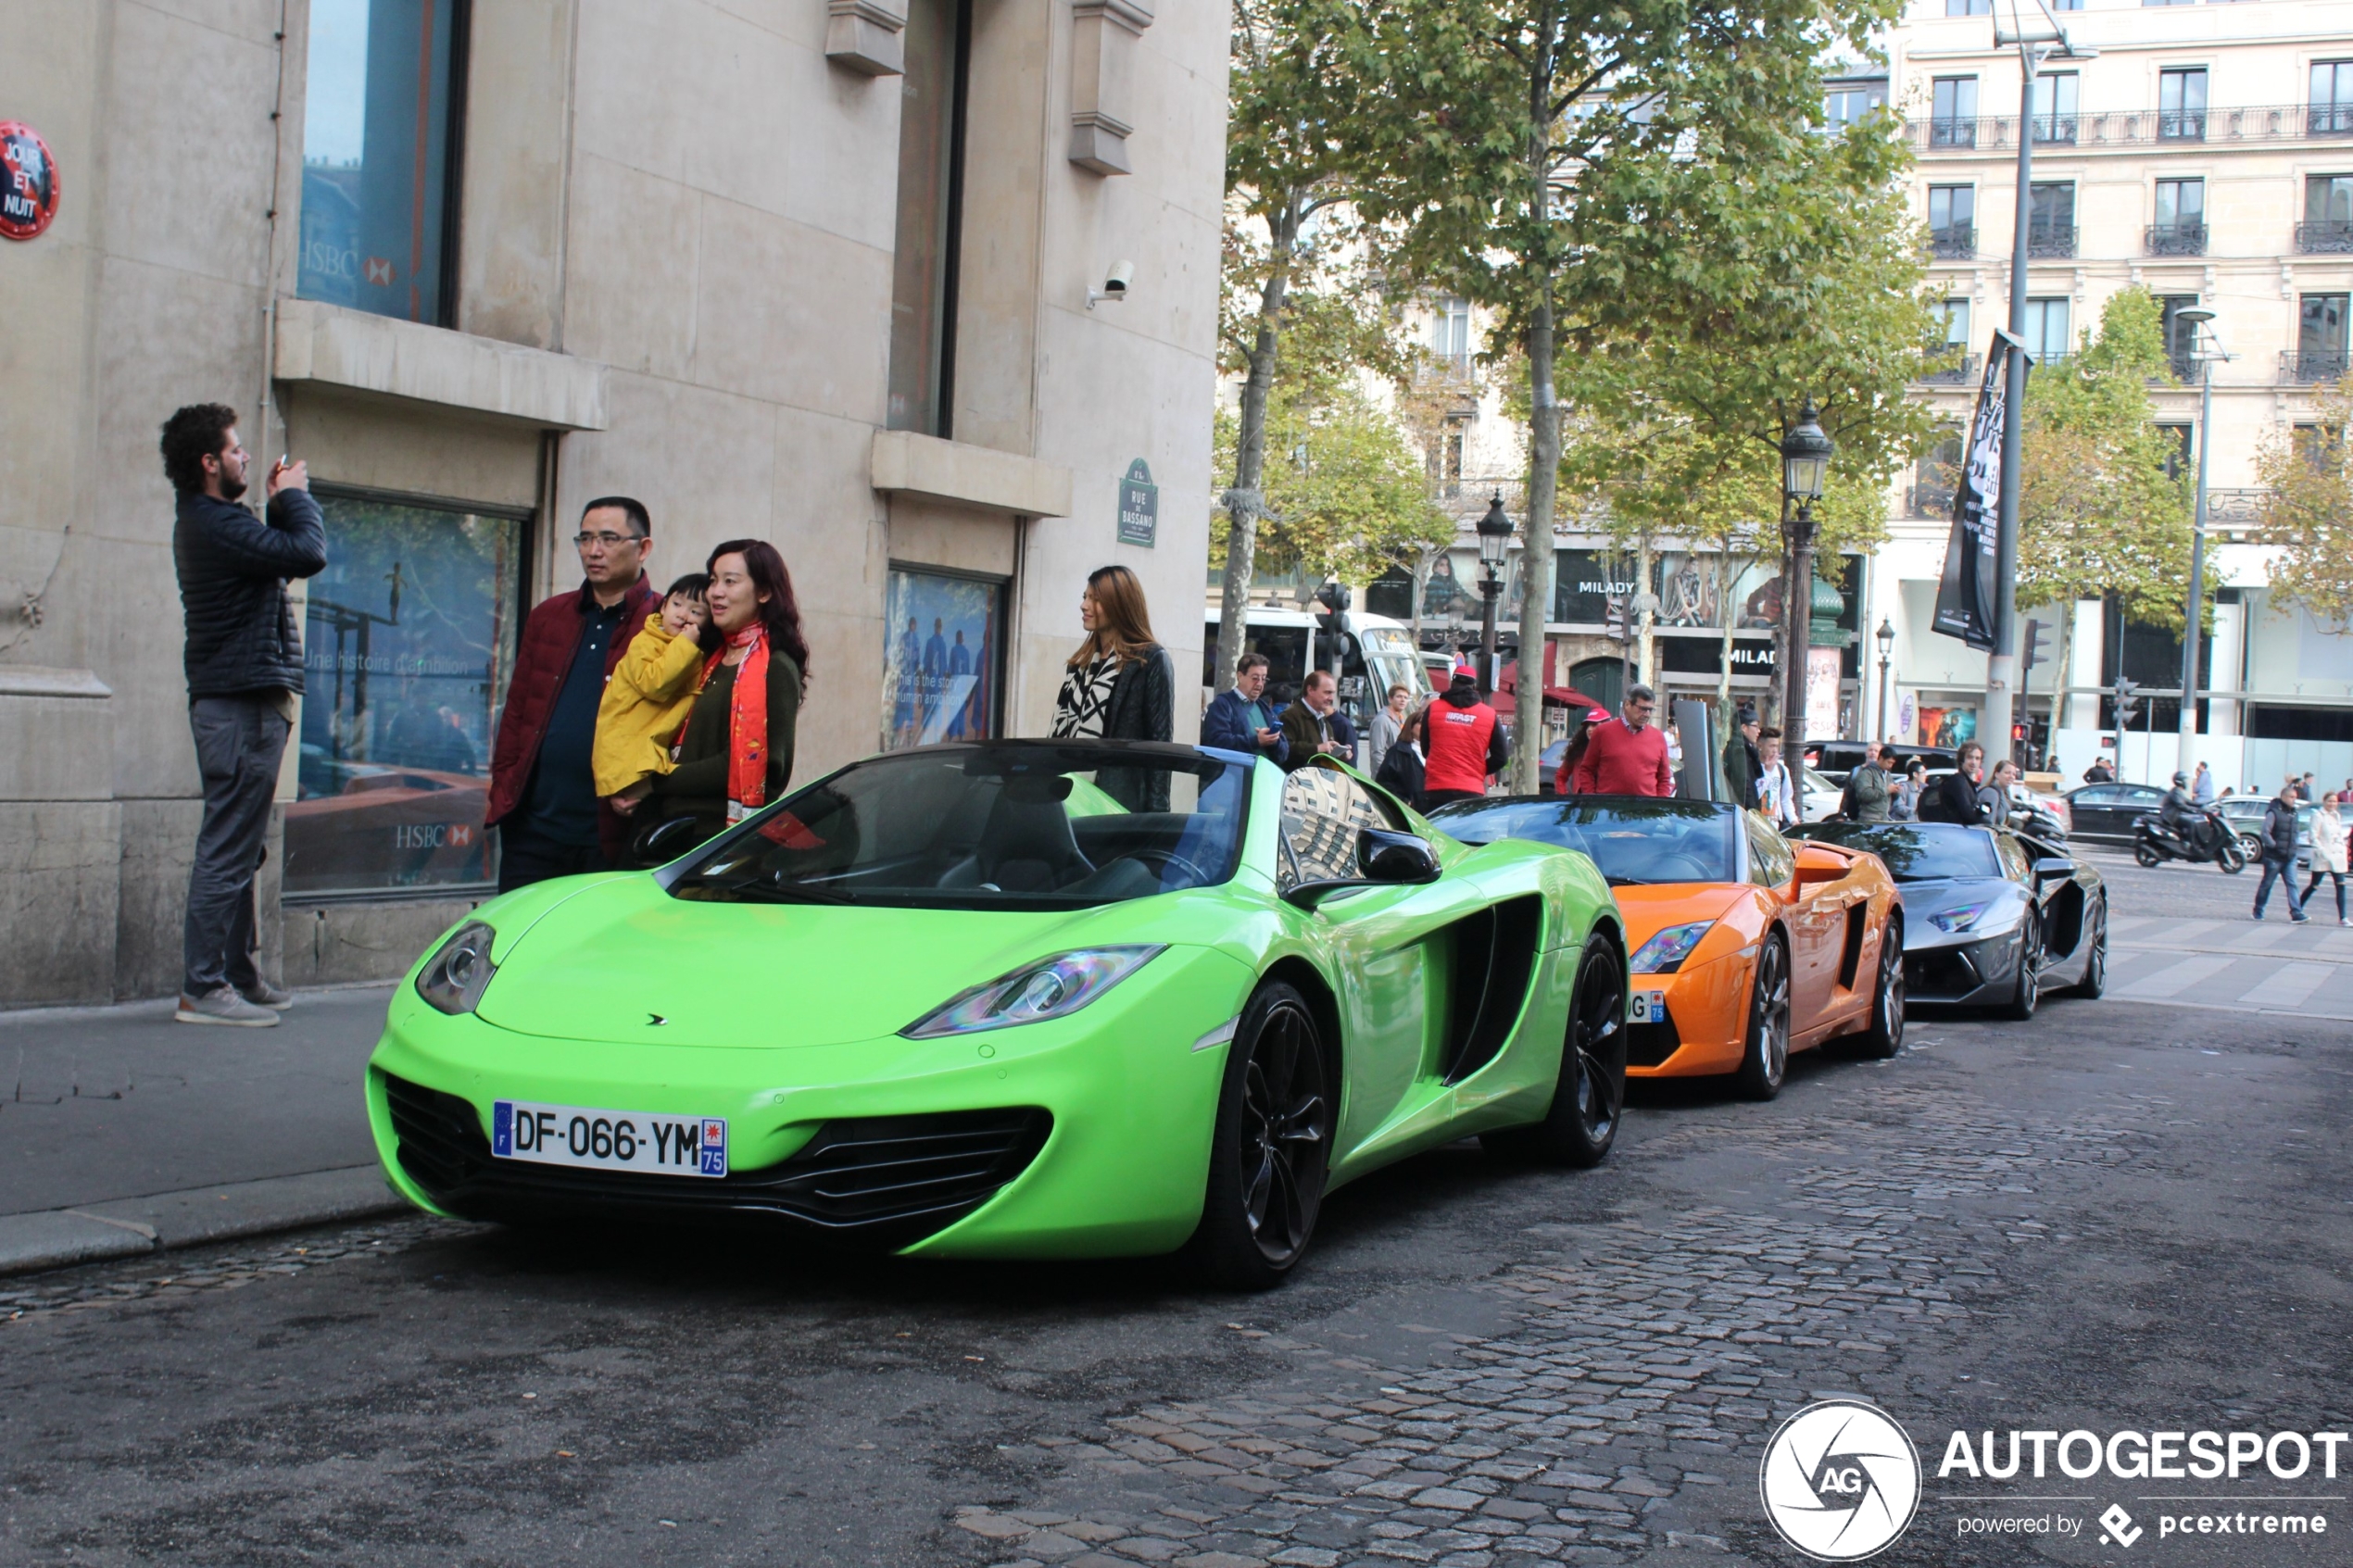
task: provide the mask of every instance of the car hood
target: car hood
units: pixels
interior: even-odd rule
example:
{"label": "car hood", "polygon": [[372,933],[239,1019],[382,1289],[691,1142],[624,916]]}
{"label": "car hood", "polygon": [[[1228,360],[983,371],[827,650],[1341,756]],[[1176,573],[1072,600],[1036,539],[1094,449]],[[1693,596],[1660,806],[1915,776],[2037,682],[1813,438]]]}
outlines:
{"label": "car hood", "polygon": [[[1745,884],[1716,883],[1618,885],[1611,890],[1625,925],[1629,957],[1660,930],[1671,925],[1718,921],[1750,891]],[[1712,933],[1685,962],[1692,966],[1716,955],[1716,933]],[[1734,937],[1730,945],[1738,947],[1743,938]]]}
{"label": "car hood", "polygon": [[[2026,903],[2025,892],[2016,884],[2001,877],[1971,877],[1945,880],[1906,882],[1900,884],[1906,918],[1905,946],[1907,951],[1977,942],[2005,934],[2016,925]],[[1931,916],[1971,903],[1995,906],[1965,931],[1949,933],[1935,925]]]}
{"label": "car hood", "polygon": [[890,1035],[962,991],[1039,956],[1085,946],[1139,939],[1121,908],[1041,912],[943,910],[708,902],[673,898],[649,876],[621,877],[589,886],[545,913],[506,952],[476,1010],[484,1021],[514,1033],[570,1039],[691,1047],[824,1046]]}

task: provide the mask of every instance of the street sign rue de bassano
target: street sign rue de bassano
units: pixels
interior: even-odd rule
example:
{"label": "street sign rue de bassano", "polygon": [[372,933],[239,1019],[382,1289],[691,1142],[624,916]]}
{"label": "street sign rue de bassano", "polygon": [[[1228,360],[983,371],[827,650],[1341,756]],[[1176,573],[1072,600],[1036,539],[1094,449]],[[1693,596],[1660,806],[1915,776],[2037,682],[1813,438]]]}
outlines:
{"label": "street sign rue de bassano", "polygon": [[1117,536],[1119,543],[1153,548],[1156,541],[1158,486],[1153,483],[1146,461],[1139,457],[1131,463],[1120,485],[1118,508]]}

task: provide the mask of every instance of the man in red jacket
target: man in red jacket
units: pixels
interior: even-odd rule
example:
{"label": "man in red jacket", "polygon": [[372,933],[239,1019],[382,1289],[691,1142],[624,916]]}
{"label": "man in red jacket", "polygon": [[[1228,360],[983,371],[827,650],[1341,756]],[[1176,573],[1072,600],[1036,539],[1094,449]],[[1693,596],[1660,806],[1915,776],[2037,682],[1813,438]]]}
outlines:
{"label": "man in red jacket", "polygon": [[1669,797],[1675,792],[1668,744],[1663,731],[1650,722],[1657,701],[1652,688],[1637,684],[1629,689],[1619,718],[1589,727],[1587,742],[1572,773],[1556,781],[1556,790],[1563,794],[1597,794]]}
{"label": "man in red jacket", "polygon": [[1476,680],[1467,669],[1456,669],[1447,691],[1426,709],[1424,718],[1425,780],[1419,809],[1428,809],[1453,800],[1485,797],[1489,777],[1502,770],[1508,761],[1510,745],[1494,709],[1480,699]]}
{"label": "man in red jacket", "polygon": [[588,502],[575,540],[585,579],[579,589],[557,594],[535,607],[527,618],[495,741],[486,822],[499,829],[501,893],[553,877],[610,869],[619,861],[625,838],[624,821],[596,795],[590,763],[597,713],[607,679],[648,615],[658,610],[661,597],[646,581],[643,567],[650,546],[650,518],[640,501],[611,495]]}

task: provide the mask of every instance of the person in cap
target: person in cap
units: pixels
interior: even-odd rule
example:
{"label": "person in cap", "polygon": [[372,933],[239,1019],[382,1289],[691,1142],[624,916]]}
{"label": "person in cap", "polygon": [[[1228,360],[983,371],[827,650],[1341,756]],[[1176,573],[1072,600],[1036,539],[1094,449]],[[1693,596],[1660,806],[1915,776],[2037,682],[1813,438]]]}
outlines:
{"label": "person in cap", "polygon": [[1507,765],[1510,743],[1495,709],[1481,698],[1476,679],[1466,668],[1456,668],[1446,692],[1426,709],[1422,743],[1425,758],[1423,801],[1426,808],[1458,799],[1484,797],[1490,778]]}
{"label": "person in cap", "polygon": [[1745,809],[1755,809],[1759,804],[1763,765],[1759,744],[1761,721],[1754,708],[1743,703],[1735,716],[1735,733],[1724,744],[1721,759],[1728,798]]}

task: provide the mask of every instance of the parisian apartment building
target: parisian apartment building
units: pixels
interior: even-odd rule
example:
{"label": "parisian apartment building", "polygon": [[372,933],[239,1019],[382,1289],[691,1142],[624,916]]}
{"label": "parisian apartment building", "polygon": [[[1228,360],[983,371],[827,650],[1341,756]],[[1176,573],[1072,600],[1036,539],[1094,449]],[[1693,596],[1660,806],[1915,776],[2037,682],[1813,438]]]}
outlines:
{"label": "parisian apartment building", "polygon": [[328,567],[297,589],[306,680],[261,884],[265,947],[292,985],[389,978],[495,884],[497,835],[484,827],[490,748],[525,610],[580,582],[573,540],[585,499],[628,494],[649,508],[657,585],[735,536],[773,540],[791,569],[812,649],[795,771],[803,781],[880,747],[1046,732],[1089,571],[1117,561],[1139,573],[1180,669],[1202,655],[1196,622],[1209,508],[1228,25],[1222,7],[1125,0],[63,0],[11,11],[20,70],[0,98],[15,189],[0,230],[13,306],[0,332],[7,480],[0,493],[0,1006],[164,995],[178,985],[182,897],[200,809],[157,427],[181,404],[229,403],[256,459],[303,458],[327,520]]}

